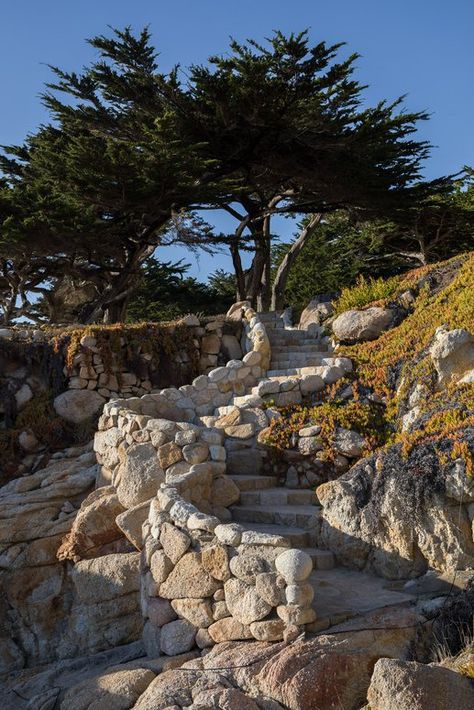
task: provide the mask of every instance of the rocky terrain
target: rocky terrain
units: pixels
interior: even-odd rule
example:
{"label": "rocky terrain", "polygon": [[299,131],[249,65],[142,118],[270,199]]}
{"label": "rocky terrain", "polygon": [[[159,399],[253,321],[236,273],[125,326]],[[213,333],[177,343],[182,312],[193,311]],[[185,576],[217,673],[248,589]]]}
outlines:
{"label": "rocky terrain", "polygon": [[[225,363],[212,363],[188,385],[101,394],[105,402],[92,443],[48,453],[0,488],[0,572],[2,583],[0,650],[3,707],[77,710],[108,709],[167,710],[221,708],[372,710],[466,708],[474,705],[472,630],[474,607],[474,478],[474,255],[467,255],[402,276],[388,299],[348,309],[315,300],[303,314],[300,328],[288,326],[281,314],[256,314],[247,303],[237,304],[230,314],[244,331]],[[95,362],[97,339],[80,341],[81,367]]]}

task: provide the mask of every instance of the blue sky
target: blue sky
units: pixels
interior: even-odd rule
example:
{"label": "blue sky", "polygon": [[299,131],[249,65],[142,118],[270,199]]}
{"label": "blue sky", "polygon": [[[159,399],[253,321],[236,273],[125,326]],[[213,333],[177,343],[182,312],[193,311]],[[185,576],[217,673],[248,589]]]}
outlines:
{"label": "blue sky", "polygon": [[[290,32],[309,27],[313,41],[347,42],[347,51],[356,51],[362,55],[358,62],[357,79],[369,85],[366,95],[368,104],[406,94],[407,110],[429,110],[432,120],[421,125],[420,136],[435,145],[425,171],[427,178],[455,172],[465,164],[474,165],[474,134],[472,127],[474,113],[472,31],[474,24],[474,2],[470,0],[295,0],[278,0],[116,0],[2,0],[0,10],[0,83],[2,99],[0,113],[0,144],[19,142],[47,118],[37,97],[50,76],[47,63],[76,71],[95,57],[95,53],[85,42],[85,38],[108,32],[107,25],[122,27],[129,24],[136,29],[149,25],[160,53],[162,68],[204,61],[209,54],[224,52],[230,35],[240,40],[251,37],[261,40],[275,29]],[[204,253],[196,263],[194,257],[176,247],[160,251],[160,258],[174,259],[183,257],[193,263],[192,273],[202,279],[218,267],[231,268],[225,254],[211,258]],[[292,227],[287,220],[277,225],[283,239],[289,237]]]}

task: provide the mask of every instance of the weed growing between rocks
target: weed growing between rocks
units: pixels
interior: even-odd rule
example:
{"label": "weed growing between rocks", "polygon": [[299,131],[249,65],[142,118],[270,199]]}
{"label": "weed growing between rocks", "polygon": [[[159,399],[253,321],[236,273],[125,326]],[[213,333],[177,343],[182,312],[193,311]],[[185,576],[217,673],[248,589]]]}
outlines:
{"label": "weed growing between rocks", "polygon": [[[173,323],[165,324],[141,323],[137,324],[92,325],[85,328],[73,329],[54,338],[56,352],[65,352],[65,361],[68,371],[72,370],[76,356],[85,350],[81,347],[81,340],[88,336],[95,338],[97,351],[103,361],[105,374],[115,374],[120,380],[120,371],[128,370],[141,378],[147,375],[154,384],[153,373],[160,371],[160,376],[165,372],[174,373],[174,380],[191,381],[198,373],[199,353],[192,330],[185,325]],[[188,364],[185,373],[177,373],[177,363],[183,352],[187,354]],[[147,362],[153,362],[153,372],[148,372],[149,368]]]}
{"label": "weed growing between rocks", "polygon": [[364,403],[357,401],[346,401],[335,400],[321,403],[311,407],[306,407],[302,405],[291,406],[280,410],[282,417],[272,421],[263,439],[263,443],[279,451],[291,448],[293,442],[299,431],[304,427],[319,426],[320,430],[318,434],[323,449],[322,456],[323,460],[332,460],[336,455],[333,447],[338,427],[356,431],[364,437],[366,441],[365,453],[367,454],[383,442],[385,434],[379,405],[372,403]]}
{"label": "weed growing between rocks", "polygon": [[433,624],[432,632],[433,636],[432,653],[435,660],[441,660],[446,665],[469,677],[474,678],[474,580],[471,580],[464,590],[448,598],[441,608]]}

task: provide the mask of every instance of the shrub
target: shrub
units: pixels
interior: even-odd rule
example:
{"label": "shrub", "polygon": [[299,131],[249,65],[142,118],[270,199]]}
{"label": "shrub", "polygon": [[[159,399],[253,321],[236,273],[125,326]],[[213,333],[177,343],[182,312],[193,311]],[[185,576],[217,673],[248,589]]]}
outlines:
{"label": "shrub", "polygon": [[400,285],[400,277],[380,278],[375,279],[370,277],[367,279],[360,274],[355,285],[350,287],[343,288],[340,296],[334,304],[336,313],[340,313],[352,309],[362,308],[376,302],[384,301],[393,297]]}

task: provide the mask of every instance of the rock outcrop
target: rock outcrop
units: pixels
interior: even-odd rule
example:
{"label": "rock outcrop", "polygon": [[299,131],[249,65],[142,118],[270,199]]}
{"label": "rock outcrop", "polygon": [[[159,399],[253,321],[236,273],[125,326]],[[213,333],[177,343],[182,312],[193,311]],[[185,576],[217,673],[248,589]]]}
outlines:
{"label": "rock outcrop", "polygon": [[398,710],[405,708],[412,710],[445,710],[449,708],[468,708],[474,706],[474,684],[470,678],[464,677],[458,673],[435,664],[428,665],[394,659],[382,658],[375,665],[367,697],[371,710]]}
{"label": "rock outcrop", "polygon": [[[373,571],[388,578],[405,578],[422,574],[428,570],[450,571],[474,567],[474,546],[471,523],[473,512],[471,506],[472,492],[463,461],[450,462],[444,470],[428,446],[417,448],[416,454],[405,460],[401,454],[399,446],[394,446],[376,459],[362,461],[338,479],[319,485],[317,495],[323,507],[319,537],[320,543],[335,553],[338,559],[346,565]],[[449,488],[444,487],[444,475],[450,482]],[[459,478],[459,491],[454,483]]]}
{"label": "rock outcrop", "polygon": [[[0,576],[3,590],[1,611],[2,629],[0,640],[0,673],[76,655],[94,652],[134,640],[140,636],[143,624],[139,604],[138,554],[109,554],[115,550],[125,551],[118,528],[114,524],[113,515],[122,509],[108,490],[91,491],[97,478],[97,466],[94,455],[89,446],[68,450],[52,459],[49,465],[32,475],[12,481],[0,490]],[[74,568],[64,559],[86,558],[93,554],[97,559],[78,563]],[[77,516],[82,502],[86,497],[85,506]],[[107,575],[112,582],[106,584]]]}

